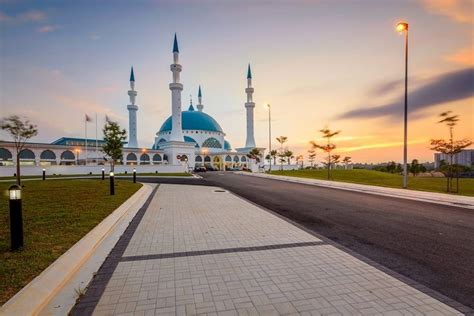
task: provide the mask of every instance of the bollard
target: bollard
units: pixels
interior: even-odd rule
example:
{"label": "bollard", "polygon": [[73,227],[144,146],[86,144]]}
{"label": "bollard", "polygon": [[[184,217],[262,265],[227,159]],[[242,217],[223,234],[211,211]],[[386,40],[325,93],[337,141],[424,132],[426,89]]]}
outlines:
{"label": "bollard", "polygon": [[106,179],[105,178],[105,171],[106,170],[102,169],[102,180]]}
{"label": "bollard", "polygon": [[109,174],[110,184],[110,195],[115,195],[114,178],[114,172],[110,172]]}
{"label": "bollard", "polygon": [[133,169],[133,183],[136,183],[136,169]]}
{"label": "bollard", "polygon": [[14,251],[23,246],[23,227],[22,212],[21,187],[17,185],[12,185],[9,189],[9,197],[10,219],[11,247],[11,250]]}
{"label": "bollard", "polygon": [[46,171],[43,167],[42,172],[42,180],[44,181],[46,178]]}

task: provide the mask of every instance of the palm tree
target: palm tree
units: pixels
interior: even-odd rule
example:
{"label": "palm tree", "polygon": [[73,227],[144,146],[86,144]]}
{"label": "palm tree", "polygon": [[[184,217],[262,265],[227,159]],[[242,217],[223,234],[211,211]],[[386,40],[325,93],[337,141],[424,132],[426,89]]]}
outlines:
{"label": "palm tree", "polygon": [[308,159],[310,163],[311,168],[313,168],[313,163],[316,157],[316,151],[314,149],[310,149],[309,151],[308,149]]}
{"label": "palm tree", "polygon": [[331,177],[331,175],[330,171],[332,162],[331,159],[331,153],[336,147],[336,145],[331,143],[331,138],[334,136],[338,135],[341,131],[332,131],[327,128],[325,128],[319,131],[323,134],[322,137],[327,139],[327,144],[323,145],[320,145],[313,141],[310,142],[314,149],[318,148],[324,151],[328,154],[327,161],[327,177],[329,181]]}
{"label": "palm tree", "polygon": [[285,149],[284,155],[287,159],[288,165],[292,164],[291,163],[291,159],[294,158],[293,153],[293,152],[287,149],[286,151]]}
{"label": "palm tree", "polygon": [[347,157],[344,157],[342,161],[345,165],[345,169],[347,170],[348,164],[351,163],[351,157],[349,156],[345,156]]}
{"label": "palm tree", "polygon": [[300,154],[300,155],[297,156],[296,159],[298,165],[298,162],[301,162],[301,169],[303,169],[304,157],[304,156]]}
{"label": "palm tree", "polygon": [[286,141],[287,143],[288,137],[284,136],[281,136],[276,138],[276,139],[280,144],[280,152],[278,156],[280,157],[279,162],[280,160],[280,170],[283,170],[283,166],[284,159],[286,156],[284,155],[283,146],[283,145]]}
{"label": "palm tree", "polygon": [[276,160],[278,152],[277,150],[271,150],[270,155],[273,159],[273,164],[276,165]]}

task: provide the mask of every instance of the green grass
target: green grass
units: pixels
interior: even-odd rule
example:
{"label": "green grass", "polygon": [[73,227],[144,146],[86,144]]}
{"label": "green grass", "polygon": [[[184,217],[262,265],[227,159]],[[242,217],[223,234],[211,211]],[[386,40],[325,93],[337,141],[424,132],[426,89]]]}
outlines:
{"label": "green grass", "polygon": [[[403,179],[402,175],[369,170],[357,169],[352,170],[332,170],[332,176],[334,181],[346,182],[397,188],[402,188]],[[435,192],[446,193],[446,178],[424,177],[417,176],[417,177],[410,176],[408,180],[408,188],[414,190]],[[313,169],[311,170],[274,171],[271,174],[297,177],[327,180],[327,170],[321,169]],[[460,189],[458,195],[474,196],[474,179],[468,178],[460,178],[459,183]]]}
{"label": "green grass", "polygon": [[25,246],[21,251],[10,252],[9,212],[7,190],[11,183],[0,183],[1,194],[0,199],[0,305],[4,303],[80,239],[141,187],[141,184],[135,184],[130,181],[116,181],[116,195],[109,196],[109,181],[79,179],[71,180],[37,181],[25,181],[22,194],[23,200],[24,240]]}

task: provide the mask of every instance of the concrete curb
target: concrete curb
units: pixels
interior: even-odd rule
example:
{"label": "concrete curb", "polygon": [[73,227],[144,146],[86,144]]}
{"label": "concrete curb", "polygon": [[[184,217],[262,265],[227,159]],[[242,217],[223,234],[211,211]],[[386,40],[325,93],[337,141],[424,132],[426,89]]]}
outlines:
{"label": "concrete curb", "polygon": [[392,197],[419,201],[458,207],[470,209],[474,209],[474,198],[466,196],[459,196],[447,194],[432,192],[400,189],[368,185],[324,180],[303,178],[257,173],[235,172],[240,175],[252,176],[296,183],[319,186],[324,187],[345,190]]}
{"label": "concrete curb", "polygon": [[[132,218],[151,193],[153,189],[151,185],[146,184],[82,238],[0,308],[0,315],[66,315],[74,305],[77,295],[74,285],[81,284],[87,285],[92,278],[94,273],[98,268],[115,244],[109,236],[113,234],[118,239],[128,224],[127,219]],[[91,271],[91,265],[87,266],[92,260],[97,269]],[[88,273],[83,272],[85,266]],[[96,254],[99,248],[101,253]]]}

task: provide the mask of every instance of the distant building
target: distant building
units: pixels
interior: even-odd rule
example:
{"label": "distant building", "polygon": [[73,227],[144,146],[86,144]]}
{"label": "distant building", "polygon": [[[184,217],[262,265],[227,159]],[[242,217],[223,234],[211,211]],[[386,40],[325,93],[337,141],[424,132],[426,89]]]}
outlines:
{"label": "distant building", "polygon": [[[453,163],[470,167],[474,167],[474,149],[467,149],[463,150],[459,153],[453,156]],[[434,156],[435,169],[439,168],[441,161],[444,160],[445,162],[449,162],[449,156],[445,154],[441,153],[435,153]]]}

